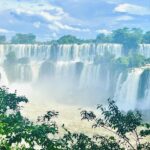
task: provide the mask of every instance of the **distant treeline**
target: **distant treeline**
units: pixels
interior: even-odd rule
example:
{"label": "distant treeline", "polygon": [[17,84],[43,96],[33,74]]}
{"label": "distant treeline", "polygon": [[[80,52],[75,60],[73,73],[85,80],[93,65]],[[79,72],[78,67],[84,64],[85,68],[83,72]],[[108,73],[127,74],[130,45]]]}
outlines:
{"label": "distant treeline", "polygon": [[[150,31],[144,32],[142,29],[138,28],[131,28],[133,29],[127,28],[123,28],[115,30],[110,34],[104,34],[102,33],[98,34],[96,38],[94,39],[80,39],[72,35],[67,35],[63,36],[56,40],[41,42],[36,41],[36,35],[32,34],[33,33],[25,34],[18,33],[12,37],[10,42],[8,42],[8,43],[19,44],[32,44],[37,43],[56,44],[71,44],[78,43],[76,44],[89,43],[116,43],[123,44],[124,49],[128,50],[131,49],[135,49],[137,48],[139,44],[143,43],[150,44]],[[0,35],[0,43],[7,43],[7,41],[6,36],[4,35]]]}

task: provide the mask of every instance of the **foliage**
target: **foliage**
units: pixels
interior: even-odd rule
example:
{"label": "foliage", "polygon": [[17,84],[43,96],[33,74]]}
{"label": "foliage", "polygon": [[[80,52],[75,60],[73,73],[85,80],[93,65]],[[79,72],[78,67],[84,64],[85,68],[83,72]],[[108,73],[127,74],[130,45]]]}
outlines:
{"label": "foliage", "polygon": [[36,36],[31,33],[27,34],[25,34],[17,33],[16,35],[12,37],[11,42],[11,43],[16,44],[34,44],[36,39]]}
{"label": "foliage", "polygon": [[6,36],[2,35],[0,35],[0,44],[4,44],[6,41]]}
{"label": "foliage", "polygon": [[144,66],[146,63],[147,65],[147,59],[145,59],[145,57],[141,55],[134,53],[136,54],[134,54],[127,56],[121,57],[114,61],[114,66],[115,64],[116,68],[122,68],[122,70],[128,68],[134,68]]}
{"label": "foliage", "polygon": [[[20,107],[19,102],[23,102],[27,103],[29,101],[24,97],[19,97],[14,93],[8,93],[8,90],[5,88],[1,88],[0,91],[0,133],[1,137],[5,137],[3,139],[5,142],[5,144],[0,142],[0,146],[6,146],[10,148],[15,144],[17,146],[20,142],[20,145],[24,141],[28,146],[30,150],[34,149],[35,145],[37,145],[41,146],[41,149],[55,149],[55,140],[51,139],[48,137],[50,134],[55,135],[58,131],[58,129],[55,123],[56,122],[50,121],[53,117],[58,115],[58,113],[56,112],[47,112],[47,114],[42,117],[38,118],[38,122],[39,123],[35,124],[22,116],[20,112]],[[43,119],[41,122],[41,118]]]}
{"label": "foliage", "polygon": [[116,43],[121,44],[123,45],[124,53],[124,54],[128,55],[129,52],[135,53],[139,46],[139,44],[144,43],[150,43],[150,31],[147,31],[147,32],[143,34],[143,31],[139,28],[131,28],[133,29],[126,28],[123,28],[115,30],[110,34],[106,35],[107,34],[102,34],[102,33],[97,35],[96,39],[92,40],[83,40],[79,39],[74,36],[68,35],[62,37],[56,41],[51,42],[53,43],[62,44],[71,44],[78,43],[76,44],[89,43]]}
{"label": "foliage", "polygon": [[129,67],[133,68],[134,67],[140,67],[146,64],[146,60],[144,56],[137,54],[132,54],[134,55],[130,55],[129,58]]}
{"label": "foliage", "polygon": [[104,149],[109,150],[123,150],[125,149],[121,148],[114,138],[115,137],[107,137],[96,135],[92,137],[90,137],[82,133],[72,133],[69,131],[63,126],[64,130],[65,128],[66,133],[63,137],[62,139],[63,143],[63,148],[68,150],[106,150]]}
{"label": "foliage", "polygon": [[18,96],[17,96],[16,92],[14,93],[9,93],[7,88],[0,88],[0,114],[5,114],[9,108],[9,110],[11,110],[15,111],[19,111],[20,107],[18,104],[21,102],[23,102],[27,103],[28,101],[26,98],[21,96],[22,97]]}
{"label": "foliage", "polygon": [[78,39],[74,36],[70,35],[66,35],[57,40],[58,44],[72,44],[77,43],[78,44],[82,41]]}
{"label": "foliage", "polygon": [[150,124],[147,123],[142,125],[147,128],[145,129],[147,130],[141,130],[140,133],[141,136],[145,136],[150,135]]}
{"label": "foliage", "polygon": [[101,56],[95,57],[94,62],[96,64],[102,64],[108,67],[110,67],[110,69],[114,69],[118,70],[123,71],[126,69],[134,68],[139,67],[141,67],[145,65],[150,63],[150,60],[145,58],[145,57],[139,54],[135,53],[131,55],[127,56],[124,56],[116,59],[114,56],[109,53],[106,52],[104,55],[105,56]]}
{"label": "foliage", "polygon": [[[29,101],[23,96],[17,96],[16,92],[14,93],[9,93],[7,88],[0,88],[0,149],[5,150],[12,150],[13,148],[16,150],[35,150],[37,149],[44,150],[102,150],[106,149],[107,150],[125,150],[126,148],[136,150],[134,149],[141,150],[147,150],[150,148],[150,144],[148,142],[144,144],[140,142],[141,137],[145,137],[150,134],[149,131],[150,124],[142,124],[142,120],[140,112],[134,112],[122,113],[115,104],[115,102],[111,100],[108,100],[109,103],[108,110],[107,110],[100,105],[98,107],[102,112],[103,118],[97,118],[93,112],[81,111],[82,119],[94,120],[96,121],[93,126],[94,128],[101,127],[116,135],[114,136],[105,136],[99,135],[89,136],[85,134],[81,133],[73,133],[67,130],[63,124],[62,127],[65,132],[62,137],[58,137],[59,130],[56,123],[53,119],[53,117],[57,117],[59,113],[55,111],[49,111],[44,115],[38,117],[36,122],[32,122],[26,118],[22,116],[20,111],[22,107],[21,106],[21,102],[26,103]],[[136,141],[136,146],[132,144],[126,133],[131,133],[135,135]],[[137,133],[137,128],[141,125],[145,127],[140,131],[140,135],[138,131]],[[118,136],[119,138],[114,137]]]}
{"label": "foliage", "polygon": [[116,68],[123,70],[127,68],[128,68],[129,64],[129,57],[127,57],[123,56],[125,57],[121,57],[116,60],[114,64]]}
{"label": "foliage", "polygon": [[[93,127],[96,128],[101,127],[115,135],[118,139],[117,143],[126,149],[130,149],[137,150],[137,149],[141,150],[149,150],[150,148],[150,143],[145,143],[144,145],[141,141],[141,138],[144,136],[150,135],[150,132],[146,130],[141,130],[139,135],[138,128],[138,127],[142,126],[142,117],[140,113],[141,112],[135,111],[137,112],[130,111],[126,113],[120,111],[113,100],[109,99],[108,100],[108,108],[104,108],[102,105],[98,105],[97,109],[101,111],[101,115],[100,117],[96,117],[96,116],[93,112],[81,111],[82,119],[93,120],[94,120],[95,124],[94,122]],[[136,140],[135,141],[135,144],[133,144],[132,140]],[[132,139],[131,138],[131,137],[135,137]]]}
{"label": "foliage", "polygon": [[57,40],[54,40],[49,43],[60,44],[71,44],[78,43],[76,44],[87,43],[114,43],[123,44],[124,52],[126,54],[128,54],[129,51],[134,50],[134,51],[138,48],[139,44],[144,43],[150,43],[150,31],[145,32],[144,35],[142,29],[138,28],[134,28],[130,29],[125,27],[123,28],[122,28],[115,30],[110,34],[105,34],[101,33],[97,35],[96,39],[83,40],[79,39],[74,36],[70,35],[67,35],[63,36]]}
{"label": "foliage", "polygon": [[142,30],[138,28],[131,28],[133,29],[125,28],[121,28],[123,29],[118,29],[114,31],[113,32],[113,42],[121,44],[123,44],[124,49],[124,53],[127,54],[128,54],[129,50],[136,50],[141,42],[142,42],[142,38],[143,34],[142,35]]}
{"label": "foliage", "polygon": [[[63,44],[73,44],[92,43],[97,43],[95,44],[102,43],[115,43],[122,44],[123,46],[123,52],[126,56],[127,55],[130,53],[136,53],[138,48],[139,48],[139,44],[144,44],[142,43],[149,44],[150,44],[150,31],[148,31],[144,33],[142,29],[138,28],[129,28],[125,27],[123,28],[122,28],[112,31],[112,33],[108,34],[104,34],[102,33],[98,34],[96,38],[94,39],[80,39],[75,36],[71,35],[65,35],[56,40],[53,40],[45,42],[36,42],[36,36],[33,34],[32,33],[26,34],[17,33],[16,35],[12,37],[11,42],[13,44],[35,44],[33,43],[42,44],[50,44],[54,45]],[[0,43],[5,43],[6,41],[6,37],[4,36],[0,36]]]}
{"label": "foliage", "polygon": [[111,35],[107,35],[102,33],[100,34],[98,34],[95,41],[97,43],[111,43],[112,42],[112,38]]}
{"label": "foliage", "polygon": [[[65,35],[56,40],[53,40],[45,42],[36,42],[36,37],[33,33],[25,34],[18,33],[12,37],[11,42],[11,43],[16,44],[32,44],[36,43],[41,44],[71,44],[94,43],[116,43],[123,44],[124,49],[124,53],[127,54],[130,50],[135,51],[141,43],[150,44],[150,31],[143,33],[142,29],[138,28],[129,28],[125,27],[113,31],[109,34],[105,34],[101,33],[97,35],[95,39],[80,39],[75,36],[71,35]],[[6,42],[6,38],[4,35],[0,35],[0,43],[4,43]]]}
{"label": "foliage", "polygon": [[143,39],[143,43],[150,44],[150,31],[148,31],[144,34]]}

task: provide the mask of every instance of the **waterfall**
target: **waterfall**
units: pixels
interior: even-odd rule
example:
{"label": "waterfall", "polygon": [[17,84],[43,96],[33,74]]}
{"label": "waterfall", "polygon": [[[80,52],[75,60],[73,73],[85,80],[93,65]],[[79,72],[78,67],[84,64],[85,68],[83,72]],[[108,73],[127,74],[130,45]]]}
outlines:
{"label": "waterfall", "polygon": [[8,86],[8,82],[9,84],[7,77],[6,72],[5,74],[4,68],[0,67],[0,86]]}
{"label": "waterfall", "polygon": [[135,107],[137,103],[138,88],[140,77],[141,73],[142,75],[142,70],[140,69],[134,69],[136,70],[131,70],[128,74],[127,78],[122,84],[121,81],[121,76],[122,76],[121,74],[118,80],[118,83],[115,96],[116,96],[117,102],[120,108],[124,110],[136,109],[135,108]]}
{"label": "waterfall", "polygon": [[37,60],[47,60],[45,59],[56,57],[57,61],[93,61],[94,57],[97,55],[103,55],[107,52],[115,56],[116,57],[120,57],[122,54],[122,46],[118,44],[79,44],[81,45],[76,44],[72,44],[54,45],[44,45],[32,44],[34,45],[27,44],[29,45],[21,44],[7,44],[3,45],[0,45],[0,57],[3,58],[4,58],[7,53],[11,51],[14,51],[16,54],[17,58],[21,58],[25,57],[32,58],[32,60],[36,59]]}
{"label": "waterfall", "polygon": [[32,78],[32,82],[36,82],[37,81],[39,77],[39,73],[41,65],[42,65],[43,61],[39,62],[35,61],[31,61],[30,64],[32,75],[31,73]]}
{"label": "waterfall", "polygon": [[120,91],[122,84],[122,78],[123,74],[122,71],[119,75],[116,86],[116,91],[115,92],[114,99],[118,99],[117,98],[120,93]]}
{"label": "waterfall", "polygon": [[121,57],[122,55],[122,45],[116,44],[98,44],[97,47],[97,51],[96,49],[97,55],[104,55],[105,53],[109,53],[113,55],[117,58]]}
{"label": "waterfall", "polygon": [[[149,98],[150,94],[150,73],[147,74],[147,83],[143,82],[142,77],[145,68],[135,69],[126,72],[114,71],[108,66],[104,63],[96,63],[95,59],[102,56],[113,55],[115,59],[123,56],[123,46],[119,44],[103,44],[85,43],[83,44],[60,44],[62,45],[55,44],[51,45],[37,44],[10,44],[0,45],[0,85],[7,85],[12,84],[19,83],[22,88],[21,84],[29,84],[32,86],[42,86],[47,93],[52,95],[55,94],[55,98],[57,97],[67,99],[68,94],[71,98],[75,97],[76,99],[79,94],[84,102],[83,92],[86,96],[85,100],[92,99],[93,104],[95,99],[94,94],[101,100],[106,99],[113,95],[115,100],[117,100],[117,103],[122,110],[133,109],[140,105],[140,101],[144,102],[143,107],[144,109],[145,105],[150,106]],[[15,67],[6,70],[3,64],[6,56],[10,52],[15,52],[16,58]],[[141,44],[138,49],[138,53],[145,56],[146,58],[150,58],[150,44]],[[10,82],[8,77],[10,77],[13,73],[14,75]],[[139,93],[143,93],[142,98],[139,98]],[[13,78],[15,78],[14,83],[12,83]],[[95,103],[101,103],[97,101]],[[142,92],[143,87],[145,87]],[[66,97],[63,95],[67,95]]]}
{"label": "waterfall", "polygon": [[64,80],[68,79],[68,81],[71,80],[73,80],[75,76],[75,63],[71,62],[73,63],[63,62],[58,62],[56,65],[56,69],[55,67],[56,73],[55,75],[56,79],[60,80],[58,79],[66,79]]}
{"label": "waterfall", "polygon": [[[3,60],[5,56],[8,52],[13,51],[16,53],[17,58],[21,58],[26,57],[38,60],[45,60],[49,58],[53,58],[56,57],[57,59],[57,61],[93,61],[94,57],[98,55],[104,55],[105,53],[109,53],[113,55],[117,58],[122,56],[123,54],[122,49],[122,45],[118,44],[79,44],[81,45],[75,44],[71,44],[55,45],[51,45],[27,44],[6,44],[4,45],[0,45],[0,55],[1,61]],[[148,58],[150,57],[150,44],[140,44],[138,51],[138,53]]]}
{"label": "waterfall", "polygon": [[138,105],[139,105],[141,109],[149,109],[150,103],[149,96],[150,98],[150,68],[145,68],[140,77],[140,81],[138,87]]}
{"label": "waterfall", "polygon": [[16,69],[17,67],[16,71],[17,79],[22,82],[31,82],[32,80],[32,71],[30,65],[19,65],[21,64],[17,65]]}
{"label": "waterfall", "polygon": [[80,88],[91,88],[89,87],[93,86],[98,88],[100,85],[100,70],[101,66],[99,65],[94,65],[94,66],[91,64],[86,64],[83,69],[80,80]]}

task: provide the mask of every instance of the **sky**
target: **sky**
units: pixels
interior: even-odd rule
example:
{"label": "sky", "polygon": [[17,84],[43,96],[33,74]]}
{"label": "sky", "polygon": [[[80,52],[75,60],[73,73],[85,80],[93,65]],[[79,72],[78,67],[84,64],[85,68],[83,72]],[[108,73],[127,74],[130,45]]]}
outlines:
{"label": "sky", "polygon": [[17,33],[31,33],[36,34],[39,40],[46,40],[55,39],[59,37],[64,35],[71,34],[84,39],[90,38],[94,38],[97,34],[102,33],[109,34],[113,30],[124,27],[130,27],[128,28],[136,27],[140,27],[145,31],[150,30],[150,0],[0,0],[0,35],[4,34],[10,37]]}

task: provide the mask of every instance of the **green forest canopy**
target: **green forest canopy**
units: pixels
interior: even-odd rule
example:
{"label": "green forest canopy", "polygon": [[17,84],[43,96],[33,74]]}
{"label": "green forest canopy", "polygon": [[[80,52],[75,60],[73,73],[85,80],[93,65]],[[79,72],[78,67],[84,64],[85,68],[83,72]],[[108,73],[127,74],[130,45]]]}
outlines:
{"label": "green forest canopy", "polygon": [[[107,34],[107,35],[102,33],[97,35],[98,36],[94,39],[85,39],[87,40],[80,39],[72,35],[66,35],[61,37],[57,40],[53,40],[47,43],[69,44],[78,43],[78,44],[85,43],[93,42],[98,43],[119,43],[124,45],[124,47],[129,49],[133,47],[132,46],[136,47],[138,43],[150,43],[150,31],[144,32],[142,29],[138,28],[134,28],[130,29],[125,27],[126,28],[116,29],[118,30],[113,30],[111,34]],[[32,34],[33,33],[25,34],[18,33],[12,37],[10,42],[16,44],[31,44],[36,43],[36,35]],[[0,43],[4,43],[7,41],[5,35],[0,35]]]}

